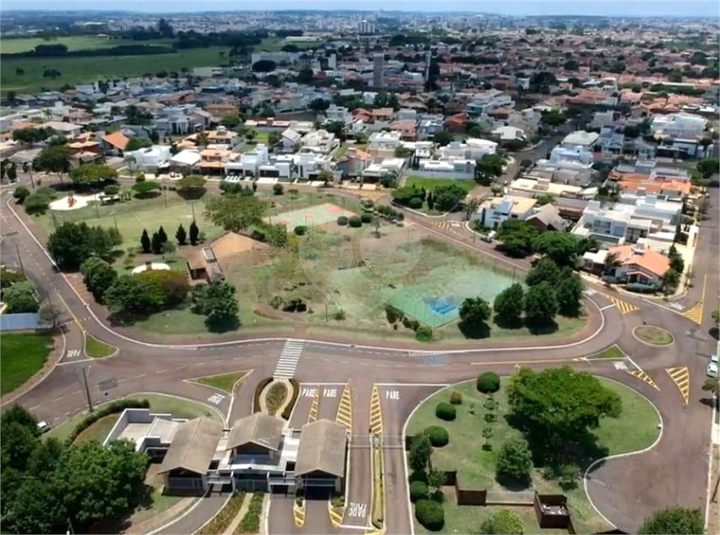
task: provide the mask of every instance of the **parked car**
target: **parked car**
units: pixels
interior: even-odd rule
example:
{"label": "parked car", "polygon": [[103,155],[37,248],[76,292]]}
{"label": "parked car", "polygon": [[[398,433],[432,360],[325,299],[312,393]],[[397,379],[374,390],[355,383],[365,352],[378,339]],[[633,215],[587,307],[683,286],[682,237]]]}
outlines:
{"label": "parked car", "polygon": [[491,243],[493,242],[496,236],[496,231],[492,230],[486,234],[482,235],[481,239],[486,242]]}
{"label": "parked car", "polygon": [[711,361],[708,365],[706,371],[707,376],[713,378],[717,377],[718,375],[718,366],[717,359],[715,362]]}
{"label": "parked car", "polygon": [[41,421],[39,422],[38,422],[37,426],[41,434],[43,434],[49,431],[50,431],[51,427],[46,421]]}

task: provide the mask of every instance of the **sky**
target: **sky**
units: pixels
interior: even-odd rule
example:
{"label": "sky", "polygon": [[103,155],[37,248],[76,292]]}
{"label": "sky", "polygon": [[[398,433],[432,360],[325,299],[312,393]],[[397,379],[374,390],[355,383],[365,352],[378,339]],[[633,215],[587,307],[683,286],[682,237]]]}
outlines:
{"label": "sky", "polygon": [[259,3],[255,0],[107,0],[100,2],[93,0],[3,0],[2,10],[119,10],[149,12],[177,12],[212,11],[257,10],[266,7],[276,10],[293,9],[319,9],[326,10],[343,9],[372,11],[381,9],[407,11],[469,11],[495,13],[518,16],[527,15],[591,15],[614,16],[705,16],[720,17],[720,3],[716,0],[629,0],[625,1],[611,0],[455,0],[372,0],[273,0],[270,4]]}

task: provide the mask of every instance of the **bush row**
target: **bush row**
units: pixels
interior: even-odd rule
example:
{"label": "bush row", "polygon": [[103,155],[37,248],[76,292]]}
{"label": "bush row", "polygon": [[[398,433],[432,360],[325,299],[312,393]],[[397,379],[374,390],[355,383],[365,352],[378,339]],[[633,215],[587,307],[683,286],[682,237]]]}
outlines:
{"label": "bush row", "polygon": [[260,412],[260,396],[263,390],[273,379],[271,376],[260,381],[257,386],[254,394],[253,403],[253,412]]}
{"label": "bush row", "polygon": [[[264,492],[255,492],[252,497],[248,510],[244,517],[234,532],[236,534],[249,534],[258,533],[260,525],[260,518],[262,511],[262,506],[264,498]],[[218,531],[217,533],[222,533],[222,531]]]}
{"label": "bush row", "polygon": [[294,378],[290,378],[289,381],[291,383],[292,387],[291,397],[289,402],[283,411],[281,417],[286,420],[289,420],[291,414],[294,406],[297,401],[299,394],[300,390],[300,386],[298,381]]}
{"label": "bush row", "polygon": [[150,408],[150,403],[147,399],[139,400],[125,399],[112,402],[101,406],[96,410],[78,423],[68,437],[68,443],[72,443],[77,437],[82,432],[95,422],[102,418],[111,414],[120,413],[126,409],[131,408]]}
{"label": "bush row", "polygon": [[244,492],[239,492],[234,494],[230,499],[216,515],[199,530],[196,533],[196,535],[213,535],[221,533],[225,531],[241,509],[245,494]]}

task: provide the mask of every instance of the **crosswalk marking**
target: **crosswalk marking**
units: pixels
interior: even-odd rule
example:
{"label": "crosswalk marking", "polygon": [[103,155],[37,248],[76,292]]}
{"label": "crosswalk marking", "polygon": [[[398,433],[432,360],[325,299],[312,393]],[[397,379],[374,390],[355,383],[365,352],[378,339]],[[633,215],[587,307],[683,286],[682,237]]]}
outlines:
{"label": "crosswalk marking", "polygon": [[601,294],[613,303],[618,309],[622,316],[633,312],[639,310],[639,307],[623,301],[615,297],[605,294]]}
{"label": "crosswalk marking", "polygon": [[274,376],[276,378],[289,378],[293,377],[303,350],[304,342],[301,341],[287,340],[284,346],[277,364]]}
{"label": "crosswalk marking", "polygon": [[690,375],[688,367],[678,367],[674,368],[667,368],[666,371],[678,388],[686,406],[689,402]]}
{"label": "crosswalk marking", "polygon": [[379,393],[377,386],[373,386],[370,407],[370,423],[371,433],[375,435],[382,435],[383,431],[383,427],[382,412]]}
{"label": "crosswalk marking", "polygon": [[347,384],[343,391],[336,418],[336,422],[343,424],[346,428],[349,436],[351,436],[352,430],[352,402],[349,384],[348,386]]}
{"label": "crosswalk marking", "polygon": [[634,370],[632,371],[628,371],[629,374],[641,380],[649,385],[655,389],[659,391],[660,389],[651,377],[647,373],[642,370]]}
{"label": "crosswalk marking", "polygon": [[209,399],[207,400],[216,405],[219,405],[225,398],[225,396],[221,394],[216,393],[214,394],[208,398]]}

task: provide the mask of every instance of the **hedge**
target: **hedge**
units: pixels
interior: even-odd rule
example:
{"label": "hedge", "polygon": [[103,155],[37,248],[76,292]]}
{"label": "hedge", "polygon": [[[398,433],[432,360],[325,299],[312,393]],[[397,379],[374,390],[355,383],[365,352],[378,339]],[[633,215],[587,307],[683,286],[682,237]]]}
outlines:
{"label": "hedge", "polygon": [[425,429],[423,433],[428,437],[433,447],[443,447],[448,444],[449,440],[449,434],[447,430],[443,427],[439,426],[432,426]]}
{"label": "hedge", "polygon": [[423,202],[421,198],[417,197],[412,197],[408,203],[408,206],[413,209],[418,209],[422,208],[423,204]]}
{"label": "hedge", "polygon": [[264,379],[258,383],[254,394],[253,403],[253,412],[260,412],[260,396],[263,390],[274,378],[270,377]]}
{"label": "hedge", "polygon": [[194,535],[214,535],[225,531],[241,509],[245,496],[245,492],[238,492],[233,495],[219,512],[208,522],[197,531]]}
{"label": "hedge", "polygon": [[519,535],[523,535],[524,531],[524,524],[520,516],[515,512],[508,510],[500,510],[494,514],[482,524],[481,531],[485,533],[490,533],[500,535],[510,535],[514,534]]}
{"label": "hedge", "polygon": [[305,235],[307,233],[308,227],[304,225],[299,225],[294,228],[294,233],[299,236]]}
{"label": "hedge", "polygon": [[150,403],[147,399],[140,400],[126,399],[112,402],[105,404],[100,407],[77,424],[68,437],[68,443],[72,443],[77,437],[81,433],[98,420],[111,414],[120,413],[126,409],[131,408],[150,408]]}
{"label": "hedge", "polygon": [[354,228],[358,228],[362,226],[362,221],[360,217],[358,216],[352,216],[349,220],[349,226]]}
{"label": "hedge", "polygon": [[445,402],[440,402],[436,407],[435,413],[437,417],[443,420],[448,421],[453,421],[456,417],[456,410],[454,406],[450,404]]}
{"label": "hedge", "polygon": [[262,492],[255,492],[251,499],[248,510],[242,520],[238,525],[234,532],[236,534],[245,534],[258,533],[260,526],[260,518],[262,511],[262,506],[265,494]]}
{"label": "hedge", "polygon": [[414,503],[420,500],[424,500],[428,499],[429,493],[428,486],[425,482],[417,480],[411,483],[409,488],[410,496],[410,500]]}
{"label": "hedge", "polygon": [[500,378],[496,373],[492,372],[485,372],[478,377],[476,385],[477,390],[483,393],[492,393],[497,392],[500,388]]}
{"label": "hedge", "polygon": [[419,500],[415,506],[415,515],[418,522],[430,531],[438,531],[442,529],[444,525],[444,510],[442,505],[436,501],[426,500]]}
{"label": "hedge", "polygon": [[373,218],[371,213],[362,213],[360,217],[361,217],[361,222],[364,223],[371,223]]}
{"label": "hedge", "polygon": [[348,219],[346,216],[339,216],[337,219],[337,224],[341,226],[349,225],[348,224],[349,220]]}
{"label": "hedge", "polygon": [[300,390],[300,386],[298,381],[294,378],[290,378],[289,381],[292,386],[292,391],[290,400],[285,408],[281,414],[281,417],[286,420],[289,420],[291,414],[294,406],[298,398]]}

